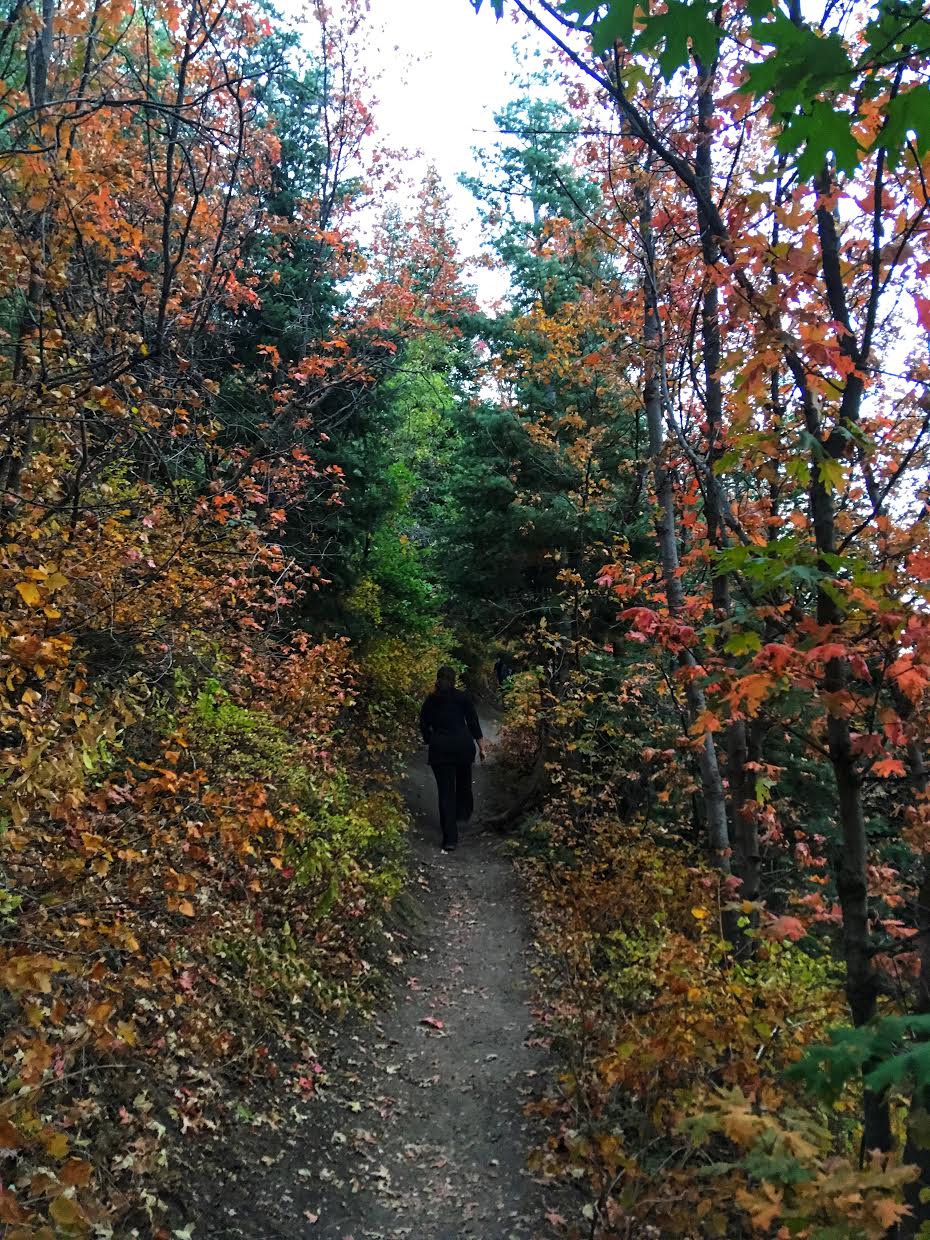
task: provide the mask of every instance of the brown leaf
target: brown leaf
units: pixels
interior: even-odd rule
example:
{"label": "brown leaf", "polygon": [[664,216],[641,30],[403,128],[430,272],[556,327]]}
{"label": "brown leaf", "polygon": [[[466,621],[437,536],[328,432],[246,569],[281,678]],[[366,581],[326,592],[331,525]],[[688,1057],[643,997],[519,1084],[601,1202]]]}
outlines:
{"label": "brown leaf", "polygon": [[22,1135],[16,1127],[6,1119],[0,1119],[0,1150],[10,1151],[22,1148],[26,1143]]}
{"label": "brown leaf", "polygon": [[65,1163],[59,1173],[59,1181],[67,1187],[85,1187],[90,1183],[92,1167],[90,1163],[73,1157]]}

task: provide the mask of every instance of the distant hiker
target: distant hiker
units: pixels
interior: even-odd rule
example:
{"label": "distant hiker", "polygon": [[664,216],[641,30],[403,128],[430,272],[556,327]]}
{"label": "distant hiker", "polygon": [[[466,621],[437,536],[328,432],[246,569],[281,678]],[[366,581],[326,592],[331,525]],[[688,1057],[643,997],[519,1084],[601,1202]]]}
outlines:
{"label": "distant hiker", "polygon": [[514,669],[505,655],[500,655],[495,662],[494,667],[494,672],[499,688],[503,689],[507,682],[514,674]]}
{"label": "distant hiker", "polygon": [[453,668],[444,665],[437,671],[436,686],[423,703],[420,714],[420,727],[424,742],[428,745],[428,761],[436,778],[443,852],[454,852],[458,842],[458,819],[468,821],[473,811],[472,773],[476,744],[481,760],[485,759],[484,740],[476,710],[469,695],[456,688],[456,675]]}

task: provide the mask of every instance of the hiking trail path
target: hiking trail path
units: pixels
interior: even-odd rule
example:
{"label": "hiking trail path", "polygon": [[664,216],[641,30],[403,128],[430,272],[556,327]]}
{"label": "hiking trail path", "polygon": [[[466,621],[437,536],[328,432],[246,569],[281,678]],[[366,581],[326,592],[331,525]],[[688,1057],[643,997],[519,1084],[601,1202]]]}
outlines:
{"label": "hiking trail path", "polygon": [[[192,1240],[244,1237],[254,1240],[545,1240],[556,1234],[546,1219],[553,1191],[527,1171],[527,1156],[536,1139],[523,1107],[541,1091],[550,1057],[531,1010],[531,940],[518,879],[500,836],[481,830],[481,818],[497,795],[492,779],[495,721],[482,712],[482,725],[492,745],[490,763],[475,766],[475,817],[452,855],[440,854],[435,783],[422,749],[411,761],[401,788],[412,814],[410,888],[418,916],[390,1004],[367,1022],[348,1023],[326,1059],[326,1085],[310,1106],[293,1113],[273,1134],[248,1133],[239,1146],[226,1134],[222,1159],[217,1148],[193,1221]],[[273,1135],[278,1147],[262,1153]]]}

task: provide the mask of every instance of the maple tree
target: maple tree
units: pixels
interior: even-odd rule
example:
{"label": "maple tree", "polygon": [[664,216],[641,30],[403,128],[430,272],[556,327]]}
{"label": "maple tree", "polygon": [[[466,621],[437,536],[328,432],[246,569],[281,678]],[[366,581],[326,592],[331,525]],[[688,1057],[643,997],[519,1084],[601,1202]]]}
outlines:
{"label": "maple tree", "polygon": [[[647,433],[640,459],[652,480],[655,548],[645,554],[619,540],[598,579],[620,604],[608,661],[593,657],[602,640],[592,616],[576,682],[555,687],[549,711],[576,731],[558,759],[572,795],[550,802],[551,830],[583,854],[578,807],[647,804],[635,752],[685,758],[677,789],[701,816],[708,857],[720,872],[719,931],[739,956],[760,954],[760,932],[813,943],[836,923],[852,1022],[867,1029],[891,1006],[912,1002],[910,981],[925,944],[925,892],[917,889],[913,859],[924,859],[926,710],[927,314],[921,283],[927,272],[926,15],[920,5],[841,14],[770,5],[721,7],[670,3],[654,13],[623,4],[535,4],[494,5],[531,25],[553,48],[576,129],[573,169],[601,193],[562,213],[574,245],[596,245],[610,260],[599,281],[621,343],[622,401]],[[865,1057],[864,1149],[888,1151],[895,1142],[887,1091]],[[612,711],[640,739],[618,771],[611,741],[577,720],[604,714],[603,693],[619,697]],[[655,691],[676,703],[682,733],[676,742],[638,727],[625,699],[639,712]],[[920,1128],[924,1085],[918,1083],[905,1163],[922,1162]],[[588,909],[604,881],[585,867],[592,894],[578,892],[577,909]],[[924,1210],[915,1188],[901,1226],[918,1226]],[[589,783],[579,780],[578,726],[583,729]],[[769,1202],[753,1224],[763,1231],[782,1213]],[[619,1226],[623,1213],[603,1200],[601,1222]],[[667,765],[658,762],[654,777],[671,804]],[[607,670],[616,658],[640,673],[617,677]],[[623,632],[642,651],[638,660],[622,651]],[[883,1229],[898,1219],[880,1209],[874,1225]],[[785,900],[784,866],[796,871]],[[567,129],[554,110],[548,130]]]}

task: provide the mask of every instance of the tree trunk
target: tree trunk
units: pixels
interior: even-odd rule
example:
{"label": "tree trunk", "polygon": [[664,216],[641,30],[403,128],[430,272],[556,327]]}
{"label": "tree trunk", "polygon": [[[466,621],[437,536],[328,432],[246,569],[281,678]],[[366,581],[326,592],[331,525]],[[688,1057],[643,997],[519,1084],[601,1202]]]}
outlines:
{"label": "tree trunk", "polygon": [[[42,330],[44,291],[44,258],[43,211],[32,214],[28,232],[38,252],[31,256],[30,279],[23,311],[18,325],[13,367],[14,378],[20,378],[27,369],[27,342]],[[4,524],[17,505],[21,477],[31,455],[34,430],[33,418],[23,405],[23,410],[11,425],[7,442],[0,457],[0,525]],[[46,122],[45,111],[48,100],[48,79],[54,36],[55,0],[42,0],[42,24],[37,34],[31,39],[26,52],[28,93],[39,133]],[[54,160],[54,150],[48,158]]]}
{"label": "tree trunk", "polygon": [[[919,1234],[923,1225],[930,1222],[930,1201],[922,1201],[922,1191],[930,1188],[930,1088],[915,1087],[908,1115],[907,1136],[902,1158],[903,1163],[918,1166],[920,1174],[907,1188],[906,1199],[912,1210],[912,1215],[900,1224],[901,1240],[909,1240]],[[915,1008],[920,1015],[930,1014],[930,855],[925,850],[922,860],[923,871],[917,899],[917,943],[920,965]],[[914,794],[926,805],[928,778],[923,749],[913,738],[908,747],[908,757]],[[899,693],[896,704],[900,715],[907,720],[913,711],[912,704]]]}
{"label": "tree trunk", "polygon": [[[841,847],[832,864],[842,913],[843,947],[846,966],[846,993],[854,1026],[859,1027],[871,1021],[877,1012],[878,980],[872,961],[868,910],[867,843],[861,792],[861,779],[853,751],[850,723],[835,705],[848,688],[849,668],[846,657],[835,657],[827,662],[821,691],[827,704],[827,746],[837,788],[837,815],[841,833]],[[820,475],[820,454],[835,456],[830,446],[846,439],[830,437],[823,444],[818,410],[805,381],[800,383],[808,432],[817,446],[812,460],[809,499],[821,572],[826,576],[831,572],[827,558],[836,555],[834,502]],[[887,1101],[867,1090],[864,1096],[863,1151],[891,1148],[891,1132]],[[823,630],[839,629],[842,617],[834,596],[820,584],[817,594],[817,621]]]}
{"label": "tree trunk", "polygon": [[[664,430],[661,387],[657,360],[661,346],[651,196],[647,182],[643,181],[636,184],[640,236],[644,257],[643,307],[644,365],[645,378],[643,396],[648,429],[657,503],[656,525],[667,605],[671,616],[680,615],[683,607],[683,594],[680,580],[673,479],[663,460]],[[712,863],[726,874],[730,869],[730,847],[725,794],[713,735],[706,731],[696,755],[703,796],[707,842]],[[693,674],[684,681],[689,719],[699,718],[705,708],[704,695]],[[678,656],[680,666],[691,673],[697,668],[697,660],[691,650],[683,650]]]}

